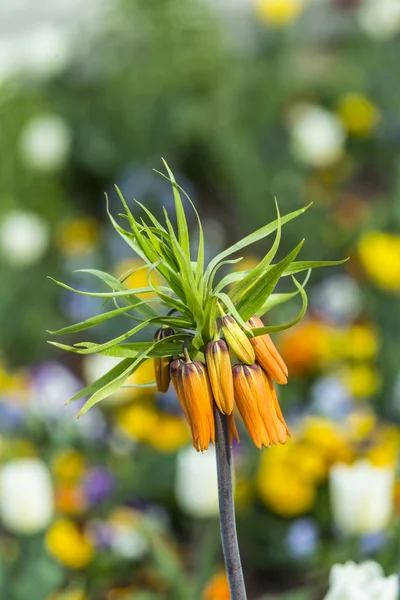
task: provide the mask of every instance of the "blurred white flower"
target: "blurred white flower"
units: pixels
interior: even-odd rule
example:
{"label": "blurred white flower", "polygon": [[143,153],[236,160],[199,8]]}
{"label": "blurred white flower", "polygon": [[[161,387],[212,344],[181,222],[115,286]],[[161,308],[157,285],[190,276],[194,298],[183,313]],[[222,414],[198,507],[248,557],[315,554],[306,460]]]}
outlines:
{"label": "blurred white flower", "polygon": [[0,516],[5,527],[13,533],[30,535],[35,534],[46,528],[52,519],[53,511],[53,490],[49,471],[44,463],[38,459],[33,458],[29,459],[16,459],[9,462],[0,470]]}
{"label": "blurred white flower", "polygon": [[181,509],[192,517],[199,518],[204,518],[217,516],[219,511],[218,504],[218,491],[215,449],[211,446],[206,453],[194,453],[192,448],[186,448],[179,452],[177,459],[177,466],[175,486],[175,493],[177,501]]}
{"label": "blurred white flower", "polygon": [[57,115],[43,114],[32,119],[26,124],[21,134],[20,143],[20,150],[23,160],[30,167],[45,172],[52,172],[60,170],[65,164],[68,158],[72,141],[70,129],[64,120]]}
{"label": "blurred white flower", "polygon": [[89,384],[92,383],[104,375],[121,361],[122,359],[98,354],[92,354],[84,357],[83,364],[83,373],[85,381]]}
{"label": "blurred white flower", "polygon": [[355,280],[346,274],[340,274],[327,277],[312,290],[311,295],[311,306],[324,316],[334,323],[345,324],[352,322],[361,312],[363,303],[361,290]]}
{"label": "blurred white flower", "polygon": [[148,543],[144,536],[139,532],[124,526],[117,525],[112,527],[110,545],[113,551],[118,555],[122,557],[137,560],[141,558],[147,553],[149,548]]}
{"label": "blurred white flower", "polygon": [[15,266],[29,266],[40,261],[47,249],[50,237],[50,229],[48,223],[42,218],[34,213],[20,210],[15,210],[6,213],[0,223],[0,253],[5,259],[9,263]]}
{"label": "blurred white flower", "polygon": [[330,588],[324,600],[397,600],[399,591],[398,575],[392,575],[386,578],[380,565],[372,561],[365,562],[358,565],[353,562],[349,561],[344,564],[337,564],[333,566],[330,572]]}
{"label": "blurred white flower", "polygon": [[66,31],[47,25],[36,30],[29,36],[25,38],[26,57],[24,66],[35,74],[43,76],[50,76],[58,74],[65,69],[71,57],[71,46]]}
{"label": "blurred white flower", "polygon": [[341,531],[348,535],[360,535],[379,532],[385,529],[388,524],[393,512],[393,490],[395,475],[395,469],[391,467],[376,467],[364,459],[351,465],[338,464],[333,466],[330,473],[330,492],[331,504],[334,522]]}
{"label": "blurred white flower", "polygon": [[358,11],[357,18],[360,28],[369,36],[376,39],[387,39],[395,36],[400,30],[400,0],[366,0],[360,4]]}
{"label": "blurred white flower", "polygon": [[291,133],[291,150],[294,156],[300,161],[314,167],[326,167],[336,162],[342,155],[346,138],[346,133],[339,119],[333,114],[327,110],[321,107],[313,105],[301,105],[292,110],[289,116],[289,122]]}

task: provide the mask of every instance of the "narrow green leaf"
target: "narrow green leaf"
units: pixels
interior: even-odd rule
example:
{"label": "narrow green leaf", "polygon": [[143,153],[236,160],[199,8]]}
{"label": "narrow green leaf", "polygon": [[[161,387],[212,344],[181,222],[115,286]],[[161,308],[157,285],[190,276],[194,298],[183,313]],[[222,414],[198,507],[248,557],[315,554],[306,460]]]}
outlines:
{"label": "narrow green leaf", "polygon": [[320,267],[325,267],[341,265],[349,260],[349,258],[344,259],[336,261],[300,261],[294,262],[287,268],[283,274],[284,276],[292,275],[304,271]]}
{"label": "narrow green leaf", "polygon": [[[263,306],[258,312],[258,316],[262,316],[273,308],[289,301],[299,294],[299,289],[295,292],[289,293],[271,294],[271,295]],[[311,273],[311,268],[307,274],[307,275],[302,285],[304,289],[308,281]]]}
{"label": "narrow green leaf", "polygon": [[123,314],[132,309],[129,305],[125,307],[119,308],[93,317],[81,322],[63,328],[58,330],[52,331],[47,330],[47,333],[54,335],[63,335],[85,330],[96,326],[111,319]]}
{"label": "narrow green leaf", "polygon": [[[243,257],[238,257],[240,258],[222,261],[216,265],[211,274],[209,279],[208,286],[209,292],[211,293],[214,280],[216,274],[219,269],[223,266],[230,264],[235,264],[243,260]],[[242,278],[243,274],[239,277],[238,276],[238,272],[234,273],[231,273],[221,280],[216,286],[214,291],[218,292],[222,290],[225,286],[224,280],[228,277],[234,275],[238,278]],[[250,271],[246,271],[245,273],[247,273]]]}
{"label": "narrow green leaf", "polygon": [[282,325],[276,325],[257,328],[252,329],[250,335],[248,331],[244,331],[249,338],[252,335],[257,336],[277,332],[288,329],[292,327],[298,323],[304,316],[306,312],[308,302],[307,295],[305,291],[299,282],[293,277],[292,278],[295,284],[298,289],[302,299],[302,307],[297,317],[290,322]]}
{"label": "narrow green leaf", "polygon": [[282,274],[296,257],[304,243],[304,239],[291,253],[270,269],[262,276],[258,280],[251,288],[244,293],[236,305],[237,310],[241,315],[245,322],[254,314],[258,314],[258,310],[262,307],[272,292],[279,280]]}
{"label": "narrow green leaf", "polygon": [[279,209],[276,199],[277,221],[278,222],[276,233],[275,240],[270,250],[252,271],[251,271],[230,290],[229,295],[233,302],[236,302],[246,290],[250,288],[265,271],[274,258],[279,247],[281,236],[281,221]]}
{"label": "narrow green leaf", "polygon": [[78,413],[77,417],[78,419],[83,416],[86,412],[96,404],[121,388],[121,387],[132,373],[146,360],[139,355],[137,359],[136,359],[117,377],[113,380],[107,383],[101,388],[96,391],[85,403]]}
{"label": "narrow green leaf", "polygon": [[117,364],[109,371],[97,380],[82,389],[70,399],[65,404],[69,404],[91,394],[95,393],[107,384],[114,380],[122,374],[129,366],[133,364],[133,360],[130,358],[123,360]]}
{"label": "narrow green leaf", "polygon": [[[278,220],[275,220],[259,229],[228,248],[212,259],[207,267],[205,275],[206,283],[208,280],[212,271],[217,264],[228,256],[266,237],[278,229]],[[301,215],[313,204],[311,202],[309,205],[301,209],[288,214],[281,218],[281,226]]]}
{"label": "narrow green leaf", "polygon": [[183,206],[178,187],[176,186],[176,182],[173,174],[168,165],[166,161],[162,158],[163,163],[173,184],[172,186],[176,213],[178,232],[178,237],[179,243],[186,257],[190,260],[190,247],[188,229],[186,218]]}

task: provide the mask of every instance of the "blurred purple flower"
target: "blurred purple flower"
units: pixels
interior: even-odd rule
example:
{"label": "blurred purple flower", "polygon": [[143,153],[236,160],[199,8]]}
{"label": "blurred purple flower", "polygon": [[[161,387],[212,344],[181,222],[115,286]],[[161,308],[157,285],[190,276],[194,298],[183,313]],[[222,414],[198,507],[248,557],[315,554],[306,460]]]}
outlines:
{"label": "blurred purple flower", "polygon": [[110,496],[115,486],[115,479],[108,469],[101,467],[95,467],[89,471],[89,472],[85,478],[83,484],[84,491],[89,504],[94,505],[102,502]]}
{"label": "blurred purple flower", "polygon": [[387,540],[387,536],[386,532],[379,532],[365,535],[360,538],[359,543],[360,549],[363,555],[370,555],[375,553],[381,549]]}
{"label": "blurred purple flower", "polygon": [[318,541],[318,531],[317,526],[314,520],[310,518],[302,518],[296,520],[290,525],[287,533],[286,542],[287,547],[292,557],[297,558],[306,558],[311,556],[316,552]]}

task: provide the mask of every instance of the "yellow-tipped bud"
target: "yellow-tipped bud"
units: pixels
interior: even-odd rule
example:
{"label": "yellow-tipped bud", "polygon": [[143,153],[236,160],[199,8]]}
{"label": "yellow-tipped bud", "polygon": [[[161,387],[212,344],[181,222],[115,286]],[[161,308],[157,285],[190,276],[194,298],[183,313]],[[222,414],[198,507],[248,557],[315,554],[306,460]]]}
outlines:
{"label": "yellow-tipped bud", "polygon": [[220,325],[224,334],[227,343],[230,348],[236,355],[240,361],[249,364],[253,364],[255,360],[255,353],[251,343],[236,321],[232,316],[226,315],[220,318]]}
{"label": "yellow-tipped bud", "polygon": [[234,385],[235,401],[247,429],[255,445],[261,449],[262,445],[268,448],[271,442],[264,424],[264,421],[259,411],[259,397],[265,395],[265,387],[260,368],[254,364],[252,365],[235,365],[232,370]]}
{"label": "yellow-tipped bud", "polygon": [[171,362],[169,368],[171,381],[173,385],[174,389],[183,412],[190,427],[192,430],[192,424],[190,414],[185,398],[183,391],[182,378],[181,374],[184,363],[183,359],[176,359]]}
{"label": "yellow-tipped bud", "polygon": [[[170,358],[166,357],[162,357],[153,359],[156,384],[158,391],[163,392],[163,393],[167,392],[170,384],[170,374],[169,370]],[[158,329],[154,334],[153,341],[156,342],[168,337],[174,335],[174,329],[167,327]]]}
{"label": "yellow-tipped bud", "polygon": [[208,343],[205,353],[207,368],[214,399],[220,411],[224,414],[231,415],[234,405],[234,397],[233,380],[231,368],[231,363],[229,350],[226,344],[223,340],[216,340]]}
{"label": "yellow-tipped bud", "polygon": [[272,381],[256,363],[252,365],[235,365],[232,370],[233,374],[236,404],[252,439],[258,448],[272,444],[285,443],[289,434],[278,403]]}
{"label": "yellow-tipped bud", "polygon": [[182,386],[182,391],[187,409],[190,416],[190,421],[192,426],[193,444],[197,451],[203,451],[207,449],[210,441],[215,442],[215,436],[214,413],[213,411],[214,403],[210,384],[205,364],[199,361],[184,363],[177,376],[181,378]]}
{"label": "yellow-tipped bud", "polygon": [[[275,346],[272,340],[268,334],[262,335],[250,338],[250,342],[254,349],[257,361],[266,372],[279,384],[286,384],[287,382],[288,370],[283,360]],[[264,327],[263,321],[256,315],[249,319],[248,324],[252,329],[255,328]]]}

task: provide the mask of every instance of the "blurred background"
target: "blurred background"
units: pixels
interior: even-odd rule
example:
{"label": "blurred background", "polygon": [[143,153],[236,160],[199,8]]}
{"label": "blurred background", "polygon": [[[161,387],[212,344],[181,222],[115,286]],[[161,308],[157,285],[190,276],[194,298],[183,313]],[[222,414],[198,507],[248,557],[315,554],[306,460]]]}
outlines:
{"label": "blurred background", "polygon": [[[341,267],[315,270],[307,287],[310,303],[307,317],[295,328],[274,338],[289,368],[290,382],[278,391],[293,434],[288,445],[259,453],[241,428],[242,444],[235,446],[237,521],[250,600],[321,600],[328,586],[328,570],[335,561],[377,559],[388,574],[400,570],[400,479],[396,473],[400,439],[400,80],[398,76],[400,0],[43,0],[1,0],[0,13],[0,597],[5,600],[228,600],[219,540],[213,450],[199,457],[188,445],[189,436],[173,394],[158,396],[153,389],[124,389],[76,422],[77,404],[63,405],[75,392],[113,366],[114,358],[68,355],[46,344],[47,332],[90,317],[100,310],[98,299],[64,291],[46,278],[47,274],[85,291],[100,290],[96,280],[73,271],[86,267],[108,270],[118,276],[139,262],[113,231],[106,216],[104,192],[109,194],[113,215],[121,209],[112,185],[116,182],[128,199],[137,198],[159,214],[172,203],[170,186],[151,169],[160,169],[163,155],[199,209],[206,231],[209,256],[275,217],[274,195],[283,214],[314,202],[306,214],[283,228],[282,254],[307,238],[300,260],[352,258]],[[298,311],[296,300],[270,312],[268,322],[281,324]],[[116,335],[114,326],[91,330],[91,341],[102,341]],[[152,381],[152,366],[145,362],[132,383]],[[257,254],[245,256],[240,268],[256,264]],[[135,274],[131,287],[143,285]],[[265,254],[269,240],[257,249]]]}

